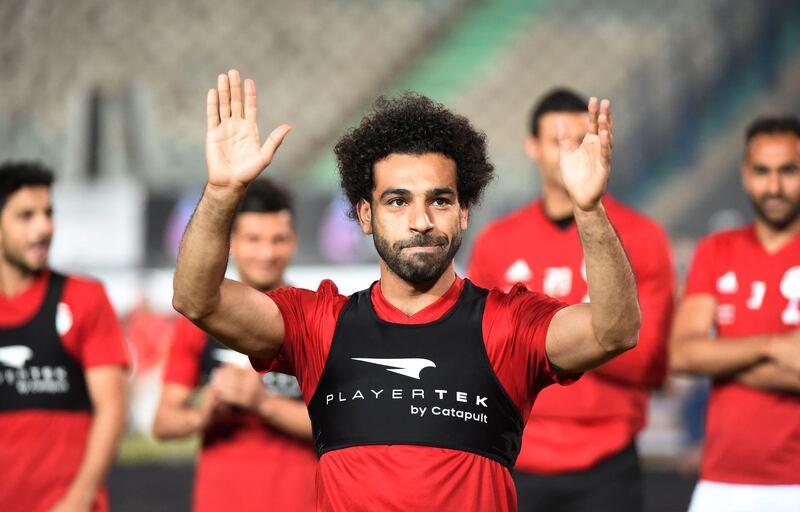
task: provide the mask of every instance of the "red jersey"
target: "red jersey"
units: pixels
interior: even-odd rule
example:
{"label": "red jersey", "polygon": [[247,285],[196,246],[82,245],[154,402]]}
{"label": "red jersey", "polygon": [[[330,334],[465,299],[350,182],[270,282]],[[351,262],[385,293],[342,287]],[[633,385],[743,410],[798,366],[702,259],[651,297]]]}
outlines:
{"label": "red jersey", "polygon": [[[0,509],[9,512],[46,512],[65,494],[77,473],[83,459],[92,418],[90,412],[46,410],[23,410],[0,413],[0,467],[4,468],[0,490]],[[127,366],[128,358],[120,326],[102,285],[98,282],[70,275],[65,282],[55,320],[60,340],[67,352],[86,370],[99,366],[110,365]],[[50,272],[46,271],[23,292],[15,297],[0,296],[0,328],[8,329],[29,322],[41,307],[50,279]],[[107,490],[101,489],[92,508],[93,512],[108,510]]]}
{"label": "red jersey", "polygon": [[[719,337],[735,344],[737,337],[783,333],[800,328],[800,235],[774,254],[766,252],[757,237],[754,225],[712,235],[700,241],[687,280],[686,295],[705,294],[713,296],[717,303],[715,326]],[[706,424],[706,440],[701,471],[701,479],[723,482],[747,484],[800,484],[800,396],[795,394],[761,391],[721,378],[714,380],[709,400]]]}
{"label": "red jersey", "polygon": [[[319,462],[317,477],[317,509],[324,511],[464,511],[516,511],[516,493],[509,471],[498,462],[477,454],[458,450],[414,445],[371,445],[345,448],[324,453]],[[537,393],[558,378],[549,365],[545,350],[546,333],[552,316],[565,304],[517,287],[506,293],[493,289],[487,297],[482,322],[484,343],[491,366],[501,385],[526,420]],[[281,310],[285,327],[284,343],[276,361],[252,360],[255,369],[264,370],[271,368],[296,373],[306,404],[311,400],[327,359],[337,321],[348,298],[339,294],[333,282],[323,280],[317,292],[292,288],[282,289],[268,293]],[[379,282],[372,288],[371,299],[376,314],[383,321],[401,324],[423,324],[438,320],[455,305],[464,287],[464,281],[457,277],[453,285],[433,303],[410,317],[389,303],[382,295]]]}
{"label": "red jersey", "polygon": [[[284,511],[309,511],[314,509],[314,481],[317,461],[315,452],[309,443],[275,430],[254,413],[230,412],[215,419],[204,434],[203,443],[197,466],[194,489],[194,511],[216,512],[224,510],[253,511],[279,510]],[[164,381],[193,388],[200,384],[202,358],[209,336],[182,316],[177,323],[165,368]]]}
{"label": "red jersey", "polygon": [[[516,465],[519,470],[547,474],[584,470],[629,445],[646,423],[646,410],[650,389],[661,384],[666,376],[666,350],[674,297],[674,279],[668,238],[657,224],[606,195],[602,202],[627,252],[636,278],[643,321],[637,348],[586,374],[575,386],[550,388],[541,394],[524,431],[522,449]],[[506,289],[518,282],[569,304],[588,302],[585,265],[577,227],[574,222],[562,227],[547,218],[539,200],[492,223],[476,239],[467,274],[480,286]]]}

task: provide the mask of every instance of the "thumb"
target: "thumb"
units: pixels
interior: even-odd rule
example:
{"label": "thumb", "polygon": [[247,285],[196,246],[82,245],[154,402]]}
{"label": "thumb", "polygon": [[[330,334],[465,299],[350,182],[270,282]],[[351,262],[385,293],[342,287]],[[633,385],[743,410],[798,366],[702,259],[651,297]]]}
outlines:
{"label": "thumb", "polygon": [[264,143],[261,149],[261,153],[268,166],[271,161],[275,153],[292,127],[287,124],[282,124],[270,133],[270,134]]}

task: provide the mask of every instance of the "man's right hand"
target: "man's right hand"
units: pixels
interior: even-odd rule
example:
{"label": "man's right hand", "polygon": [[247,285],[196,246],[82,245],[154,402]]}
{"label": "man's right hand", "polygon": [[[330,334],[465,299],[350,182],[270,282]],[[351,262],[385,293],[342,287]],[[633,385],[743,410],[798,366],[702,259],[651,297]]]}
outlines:
{"label": "man's right hand", "polygon": [[785,334],[776,336],[771,339],[768,350],[770,359],[780,366],[792,370],[796,372],[800,372],[800,329]]}
{"label": "man's right hand", "polygon": [[255,85],[252,79],[245,80],[243,97],[239,71],[232,70],[225,74],[219,74],[217,88],[209,90],[207,98],[207,116],[206,159],[208,170],[208,182],[210,186],[223,188],[244,189],[269,165],[276,151],[291,128],[287,123],[278,126],[261,146],[257,122],[257,101]]}

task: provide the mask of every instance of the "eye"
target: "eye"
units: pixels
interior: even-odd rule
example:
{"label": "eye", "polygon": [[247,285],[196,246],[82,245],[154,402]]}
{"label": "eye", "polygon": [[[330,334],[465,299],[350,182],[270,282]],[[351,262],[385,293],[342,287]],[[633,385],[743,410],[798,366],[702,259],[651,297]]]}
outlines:
{"label": "eye", "polygon": [[791,175],[797,173],[798,169],[798,166],[794,165],[785,165],[787,166],[782,166],[780,169],[781,174],[786,175]]}
{"label": "eye", "polygon": [[434,206],[441,207],[447,206],[451,204],[452,204],[450,200],[445,198],[435,198],[432,203]]}
{"label": "eye", "polygon": [[387,203],[388,205],[398,207],[402,206],[408,203],[402,198],[397,197],[390,199]]}

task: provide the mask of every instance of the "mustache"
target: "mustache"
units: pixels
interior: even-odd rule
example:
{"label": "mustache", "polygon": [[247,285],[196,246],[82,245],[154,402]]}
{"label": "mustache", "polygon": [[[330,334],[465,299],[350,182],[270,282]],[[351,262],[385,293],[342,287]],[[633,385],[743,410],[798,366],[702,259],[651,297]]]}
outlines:
{"label": "mustache", "polygon": [[421,247],[444,246],[448,244],[448,239],[444,236],[436,236],[424,234],[419,234],[405,240],[394,243],[394,247],[396,250],[400,250],[411,247]]}
{"label": "mustache", "polygon": [[786,196],[779,194],[768,194],[761,197],[758,202],[762,204],[768,200],[773,199],[779,200],[783,202],[789,202],[789,200]]}

